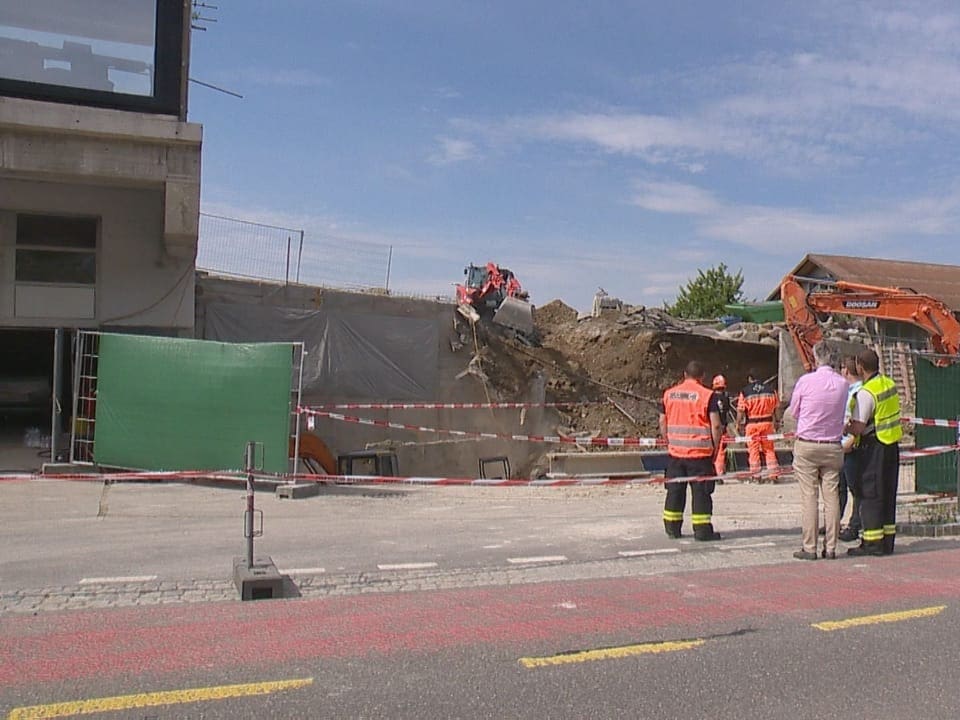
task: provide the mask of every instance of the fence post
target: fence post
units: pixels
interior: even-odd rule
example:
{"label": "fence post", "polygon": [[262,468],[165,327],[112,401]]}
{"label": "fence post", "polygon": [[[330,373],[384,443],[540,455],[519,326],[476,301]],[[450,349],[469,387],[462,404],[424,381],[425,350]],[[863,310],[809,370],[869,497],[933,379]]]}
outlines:
{"label": "fence post", "polygon": [[389,295],[389,287],[390,277],[392,262],[392,252],[393,248],[390,244],[388,252],[388,260],[386,273],[385,286],[385,290]]}
{"label": "fence post", "polygon": [[296,280],[299,285],[300,279],[300,273],[302,258],[302,254],[304,242],[304,230],[300,229],[300,233],[299,246],[297,262]]}
{"label": "fence post", "polygon": [[957,506],[955,516],[956,521],[960,523],[960,414],[956,418],[958,422],[956,443],[957,447],[954,452],[957,469]]}

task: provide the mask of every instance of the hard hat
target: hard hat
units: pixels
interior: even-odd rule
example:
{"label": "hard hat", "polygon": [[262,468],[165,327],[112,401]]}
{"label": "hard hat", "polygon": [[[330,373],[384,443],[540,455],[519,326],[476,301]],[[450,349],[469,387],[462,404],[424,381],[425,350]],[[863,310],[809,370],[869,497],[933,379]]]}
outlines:
{"label": "hard hat", "polygon": [[712,388],[726,388],[726,381],[723,375],[719,374],[713,377],[712,384]]}

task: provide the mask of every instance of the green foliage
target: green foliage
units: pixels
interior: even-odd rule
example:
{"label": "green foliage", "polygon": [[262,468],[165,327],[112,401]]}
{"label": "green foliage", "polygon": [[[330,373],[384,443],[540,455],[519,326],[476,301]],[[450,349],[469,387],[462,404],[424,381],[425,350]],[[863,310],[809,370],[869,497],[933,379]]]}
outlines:
{"label": "green foliage", "polygon": [[728,272],[728,268],[723,262],[718,265],[705,271],[700,269],[696,278],[690,280],[685,287],[681,287],[675,303],[665,306],[666,311],[675,317],[693,319],[714,319],[724,314],[724,305],[741,302],[743,298],[742,287],[743,283],[742,270],[733,275]]}

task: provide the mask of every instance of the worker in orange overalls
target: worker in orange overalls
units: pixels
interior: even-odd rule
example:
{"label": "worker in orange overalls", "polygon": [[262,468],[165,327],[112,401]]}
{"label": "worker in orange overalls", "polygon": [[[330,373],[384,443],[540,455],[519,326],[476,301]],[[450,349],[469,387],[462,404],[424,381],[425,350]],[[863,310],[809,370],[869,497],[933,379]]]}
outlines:
{"label": "worker in orange overalls", "polygon": [[738,399],[737,424],[738,432],[747,434],[748,444],[749,471],[758,479],[761,468],[761,453],[764,457],[768,471],[779,468],[773,442],[767,437],[778,430],[780,422],[780,404],[777,392],[770,386],[760,380],[759,370],[750,369],[748,373],[748,384],[741,392]]}
{"label": "worker in orange overalls", "polygon": [[[713,459],[720,436],[720,417],[715,393],[703,385],[704,373],[703,367],[698,361],[691,361],[686,365],[683,381],[665,391],[660,408],[660,431],[668,445],[668,457],[665,478],[710,477],[714,475]],[[712,495],[715,485],[713,479],[665,483],[667,492],[663,515],[665,531],[669,538],[680,538],[688,484],[691,490],[692,502],[691,519],[695,540],[704,541],[720,540],[720,534],[714,531],[712,523]]]}
{"label": "worker in orange overalls", "polygon": [[726,446],[731,436],[729,429],[729,424],[735,417],[734,413],[735,409],[733,399],[728,395],[726,379],[722,374],[717,374],[712,381],[712,389],[716,396],[720,415],[721,433],[719,444],[714,461],[714,465],[717,475],[723,475],[726,468]]}

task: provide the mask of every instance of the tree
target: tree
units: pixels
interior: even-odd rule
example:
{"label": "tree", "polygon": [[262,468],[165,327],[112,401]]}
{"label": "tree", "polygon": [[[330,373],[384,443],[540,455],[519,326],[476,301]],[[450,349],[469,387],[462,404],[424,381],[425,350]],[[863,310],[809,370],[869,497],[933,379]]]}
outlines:
{"label": "tree", "polygon": [[740,302],[743,298],[742,286],[744,282],[741,269],[735,275],[731,275],[723,262],[718,265],[705,271],[700,269],[697,277],[689,281],[685,287],[681,287],[675,303],[664,307],[668,313],[678,318],[716,318],[724,314],[724,305]]}

